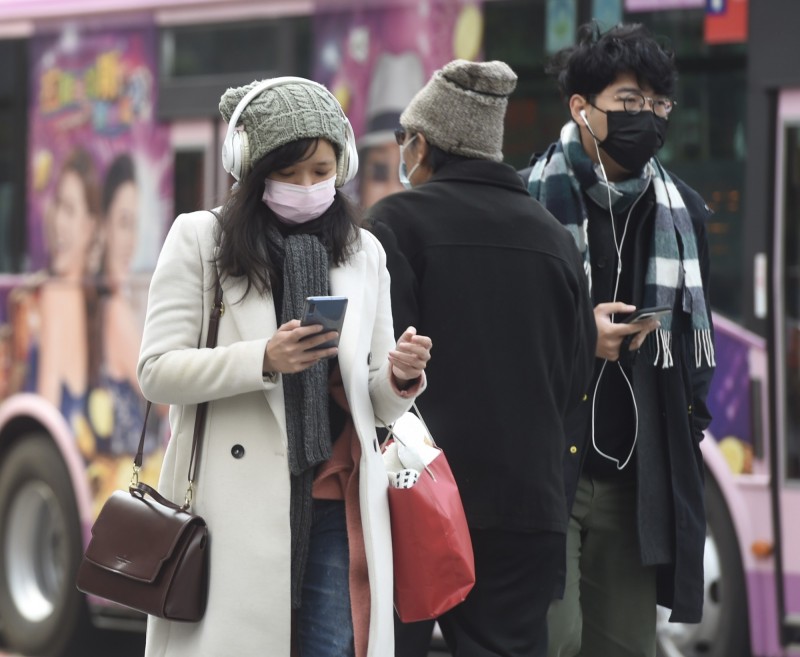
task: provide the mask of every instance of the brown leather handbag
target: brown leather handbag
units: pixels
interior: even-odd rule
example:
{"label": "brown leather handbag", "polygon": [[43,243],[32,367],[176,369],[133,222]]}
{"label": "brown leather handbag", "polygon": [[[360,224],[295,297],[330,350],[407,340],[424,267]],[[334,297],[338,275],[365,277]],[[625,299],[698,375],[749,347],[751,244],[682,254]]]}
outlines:
{"label": "brown leather handbag", "polygon": [[[209,545],[208,529],[203,518],[190,512],[202,434],[204,430],[208,402],[197,405],[186,497],[182,507],[161,496],[155,489],[137,480],[142,463],[146,424],[151,407],[148,403],[129,490],[114,492],[102,508],[92,528],[92,535],[77,573],[76,584],[79,590],[160,618],[176,621],[196,622],[202,619],[206,607],[208,587]],[[217,281],[206,346],[211,348],[216,345],[219,319],[224,311],[221,287]]]}

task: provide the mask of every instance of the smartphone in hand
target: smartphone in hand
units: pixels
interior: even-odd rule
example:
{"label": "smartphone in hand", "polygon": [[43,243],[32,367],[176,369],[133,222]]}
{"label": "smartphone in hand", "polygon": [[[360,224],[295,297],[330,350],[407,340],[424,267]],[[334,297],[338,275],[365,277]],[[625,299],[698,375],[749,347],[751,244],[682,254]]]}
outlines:
{"label": "smartphone in hand", "polygon": [[645,321],[651,319],[658,319],[672,312],[672,307],[668,306],[655,306],[657,307],[640,308],[635,311],[622,320],[625,323],[635,323]]}
{"label": "smartphone in hand", "polygon": [[[333,296],[315,296],[306,298],[305,304],[301,320],[301,325],[306,326],[319,324],[323,326],[323,332],[335,331],[340,335],[343,324],[348,301],[347,297]],[[336,339],[327,341],[311,350],[318,350],[338,346],[338,334]]]}

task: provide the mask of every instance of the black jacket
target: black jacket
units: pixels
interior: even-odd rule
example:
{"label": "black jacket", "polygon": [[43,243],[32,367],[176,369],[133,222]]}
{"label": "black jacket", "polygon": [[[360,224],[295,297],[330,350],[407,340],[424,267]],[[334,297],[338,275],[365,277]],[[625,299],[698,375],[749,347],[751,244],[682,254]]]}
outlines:
{"label": "black jacket", "polygon": [[569,233],[529,195],[512,167],[491,161],[471,160],[445,165],[424,185],[384,198],[369,211],[369,218],[387,253],[395,328],[398,335],[410,324],[433,339],[432,357],[427,370],[428,388],[417,403],[436,441],[444,450],[458,482],[469,524],[477,528],[566,532],[567,519],[562,463],[565,415],[578,404],[586,392],[594,360],[596,328],[580,255]]}
{"label": "black jacket", "polygon": [[[630,357],[622,353],[621,358],[634,388],[639,416],[639,431],[635,457],[638,531],[643,563],[658,565],[658,602],[672,609],[671,620],[677,622],[699,622],[702,614],[703,594],[703,559],[706,528],[703,489],[704,470],[699,444],[711,418],[705,403],[714,369],[706,364],[695,365],[691,317],[681,310],[679,294],[672,315],[672,351],[674,366],[666,369],[654,364],[646,342],[639,354]],[[628,272],[627,286],[631,297],[619,299],[641,307],[644,277],[649,256],[654,217],[654,196],[651,188],[633,212],[629,248],[623,250],[623,270]],[[594,304],[611,300],[615,256],[608,214],[587,199],[590,226],[589,231]],[[579,448],[566,454],[565,469],[568,503],[573,499],[581,468],[591,445],[591,404],[585,404],[567,419],[568,436]],[[692,220],[706,301],[709,308],[709,257],[705,226],[710,211],[699,195],[670,172]],[[592,384],[592,391],[602,361],[598,359]],[[526,182],[531,169],[520,171],[520,177]]]}

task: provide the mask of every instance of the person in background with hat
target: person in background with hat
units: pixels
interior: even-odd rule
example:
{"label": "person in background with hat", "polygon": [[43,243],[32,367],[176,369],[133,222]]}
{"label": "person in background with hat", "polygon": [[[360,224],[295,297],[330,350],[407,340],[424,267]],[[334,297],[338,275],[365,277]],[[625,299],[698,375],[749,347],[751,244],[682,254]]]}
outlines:
{"label": "person in background with hat", "polygon": [[[599,337],[590,398],[569,420],[577,449],[565,455],[567,493],[571,509],[565,591],[549,611],[550,657],[597,655],[619,657],[656,657],[657,603],[672,609],[672,622],[700,622],[704,597],[703,564],[706,533],[703,491],[703,459],[698,445],[711,419],[705,401],[714,370],[713,328],[709,300],[709,255],[705,224],[711,213],[697,192],[664,168],[655,156],[663,144],[675,104],[672,98],[676,77],[674,54],[639,24],[620,24],[603,33],[592,23],[580,27],[577,44],[557,53],[548,65],[566,99],[570,116],[559,137],[521,173],[531,192],[568,228],[581,249],[592,294]],[[659,320],[628,324],[624,318],[637,308],[664,306],[671,312]]]}
{"label": "person in background with hat", "polygon": [[[159,483],[160,492],[176,502],[184,500],[196,404],[211,402],[203,438],[192,510],[206,519],[211,536],[209,597],[204,619],[195,625],[149,618],[146,657],[195,657],[199,655],[298,655],[318,657],[384,657],[393,651],[393,588],[386,474],[376,436],[377,416],[391,422],[406,412],[423,387],[432,341],[408,326],[395,343],[384,250],[374,236],[356,227],[354,208],[338,189],[356,173],[357,157],[350,125],[334,96],[321,85],[302,78],[278,78],[226,90],[218,108],[230,127],[223,146],[223,165],[238,181],[217,213],[201,211],[178,216],[167,236],[151,284],[138,370],[142,392],[152,401],[171,405],[171,435]],[[341,336],[299,323],[305,298],[319,295],[341,295],[349,300]],[[225,303],[216,348],[203,348],[218,275]],[[339,337],[338,347],[316,349],[325,341]]]}
{"label": "person in background with hat", "polygon": [[546,615],[564,557],[567,520],[563,478],[564,417],[586,394],[595,351],[595,325],[580,254],[567,231],[528,194],[515,170],[502,162],[503,124],[509,96],[516,87],[517,77],[505,63],[455,60],[438,70],[402,113],[398,141],[401,151],[400,177],[410,189],[381,200],[368,213],[375,234],[386,248],[396,334],[409,321],[437,344],[437,355],[427,370],[429,389],[418,405],[434,438],[446,454],[459,487],[471,533],[477,581],[465,601],[438,619],[445,639],[455,657],[545,657]]}
{"label": "person in background with hat", "polygon": [[365,132],[358,140],[359,158],[361,165],[359,175],[359,196],[362,207],[368,208],[384,197],[404,189],[397,175],[399,155],[395,139],[395,130],[400,127],[400,115],[417,91],[424,85],[424,74],[421,60],[417,53],[408,51],[400,54],[382,53],[376,63],[370,84],[366,105],[367,123]]}

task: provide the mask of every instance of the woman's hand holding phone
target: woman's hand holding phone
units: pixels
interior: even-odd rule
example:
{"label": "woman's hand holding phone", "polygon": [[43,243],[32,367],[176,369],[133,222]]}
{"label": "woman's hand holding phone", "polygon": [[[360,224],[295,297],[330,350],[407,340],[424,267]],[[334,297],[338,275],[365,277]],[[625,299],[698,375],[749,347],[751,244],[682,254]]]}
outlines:
{"label": "woman's hand holding phone", "polygon": [[292,320],[281,325],[267,343],[262,364],[262,371],[272,373],[296,373],[304,370],[325,358],[336,356],[339,348],[335,346],[323,349],[318,349],[321,344],[334,339],[339,335],[335,332],[325,331],[323,326],[317,325],[301,326],[300,320]]}
{"label": "woman's hand holding phone", "polygon": [[296,373],[304,370],[325,358],[337,356],[339,335],[343,324],[348,301],[346,297],[322,296],[314,296],[306,299],[301,320],[292,320],[281,325],[267,344],[262,364],[264,373]]}

